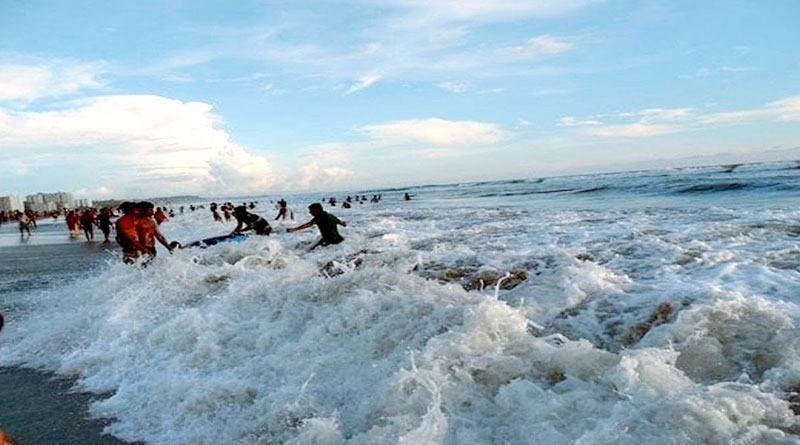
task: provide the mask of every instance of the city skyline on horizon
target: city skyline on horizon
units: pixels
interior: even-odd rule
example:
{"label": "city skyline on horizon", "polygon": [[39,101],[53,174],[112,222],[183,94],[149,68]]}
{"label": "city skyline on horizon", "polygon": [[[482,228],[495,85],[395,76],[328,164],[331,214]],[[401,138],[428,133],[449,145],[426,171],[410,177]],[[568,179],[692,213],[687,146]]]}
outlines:
{"label": "city skyline on horizon", "polygon": [[41,0],[17,4],[0,0],[0,169],[4,174],[0,195],[25,195],[34,190],[63,190],[94,200],[165,195],[222,196],[317,192],[606,172],[635,168],[672,168],[688,162],[747,162],[800,159],[800,51],[794,43],[800,35],[794,23],[800,4],[789,0],[759,6],[743,0],[702,2],[653,0],[635,2],[610,0],[528,1],[480,1],[352,0],[322,4],[306,1],[276,7],[258,2],[187,1],[123,3],[80,0],[78,5],[51,4]]}

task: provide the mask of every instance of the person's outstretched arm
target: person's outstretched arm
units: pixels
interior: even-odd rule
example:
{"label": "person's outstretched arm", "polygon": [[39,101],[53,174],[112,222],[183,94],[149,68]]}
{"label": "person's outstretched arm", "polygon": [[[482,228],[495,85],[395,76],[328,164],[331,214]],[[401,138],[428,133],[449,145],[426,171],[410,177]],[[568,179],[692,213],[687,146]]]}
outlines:
{"label": "person's outstretched arm", "polygon": [[242,225],[243,225],[242,221],[237,218],[237,224],[236,228],[230,233],[233,234],[240,233],[242,230]]}
{"label": "person's outstretched arm", "polygon": [[287,231],[289,233],[297,231],[306,229],[311,227],[314,225],[314,221],[312,220],[308,222],[298,226],[292,228],[288,228]]}
{"label": "person's outstretched arm", "polygon": [[155,231],[155,236],[158,241],[166,248],[170,251],[174,250],[173,249],[173,248],[167,240],[161,233],[157,228]]}

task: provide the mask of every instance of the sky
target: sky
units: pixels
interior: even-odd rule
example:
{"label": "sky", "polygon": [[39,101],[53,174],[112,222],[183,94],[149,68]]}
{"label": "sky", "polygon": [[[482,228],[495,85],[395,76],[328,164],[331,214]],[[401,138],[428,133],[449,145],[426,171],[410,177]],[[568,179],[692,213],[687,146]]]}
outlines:
{"label": "sky", "polygon": [[222,196],[368,188],[533,177],[642,168],[655,168],[738,159],[750,161],[800,158],[800,3],[796,0],[405,0],[159,0],[70,0],[0,0],[0,195],[62,190],[93,199],[180,195]]}

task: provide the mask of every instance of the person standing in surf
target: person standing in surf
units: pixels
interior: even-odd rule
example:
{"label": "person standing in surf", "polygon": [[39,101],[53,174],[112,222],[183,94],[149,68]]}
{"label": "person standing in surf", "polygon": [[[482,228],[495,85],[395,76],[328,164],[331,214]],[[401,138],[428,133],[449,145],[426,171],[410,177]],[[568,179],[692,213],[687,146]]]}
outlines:
{"label": "person standing in surf", "polygon": [[93,241],[94,237],[95,213],[95,209],[85,209],[81,215],[80,219],[81,227],[82,228],[87,241],[88,242]]}
{"label": "person standing in surf", "polygon": [[142,201],[136,205],[139,209],[139,215],[136,219],[136,228],[138,237],[147,254],[152,257],[156,257],[156,239],[171,252],[173,248],[167,240],[158,229],[158,223],[153,219],[154,213],[154,205],[146,201]]}
{"label": "person standing in surf", "polygon": [[31,235],[30,227],[32,225],[30,217],[25,213],[20,212],[18,216],[18,222],[20,234],[23,238],[26,231],[29,238]]}
{"label": "person standing in surf", "polygon": [[115,225],[117,235],[116,239],[123,251],[123,262],[130,264],[136,261],[139,256],[147,250],[140,242],[136,224],[140,211],[136,204],[131,202],[124,202],[118,207],[123,214],[116,222]]}
{"label": "person standing in surf", "polygon": [[278,210],[278,214],[275,220],[281,219],[281,218],[285,220],[288,216],[293,220],[294,213],[288,208],[287,203],[284,199],[280,199],[277,204]]}
{"label": "person standing in surf", "polygon": [[97,224],[104,236],[104,240],[103,244],[109,244],[110,242],[109,238],[111,229],[111,209],[108,207],[103,207],[97,217]]}
{"label": "person standing in surf", "polygon": [[288,228],[287,232],[291,233],[297,231],[303,230],[316,224],[321,234],[321,239],[310,249],[312,250],[319,246],[327,246],[333,244],[340,244],[344,239],[339,233],[337,227],[339,225],[346,227],[346,222],[339,219],[334,215],[324,211],[321,203],[314,203],[309,206],[309,212],[314,218],[308,222],[296,227]]}

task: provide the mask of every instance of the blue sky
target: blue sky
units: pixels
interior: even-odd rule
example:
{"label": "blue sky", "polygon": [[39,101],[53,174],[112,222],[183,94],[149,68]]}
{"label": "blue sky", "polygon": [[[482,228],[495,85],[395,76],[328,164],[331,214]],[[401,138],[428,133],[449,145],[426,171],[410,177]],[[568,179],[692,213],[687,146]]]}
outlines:
{"label": "blue sky", "polygon": [[800,3],[795,0],[754,1],[484,0],[206,1],[73,1],[69,2],[0,0],[0,194],[66,189],[91,198],[179,194],[214,195],[326,190],[525,177],[738,160],[750,161],[800,158]]}

